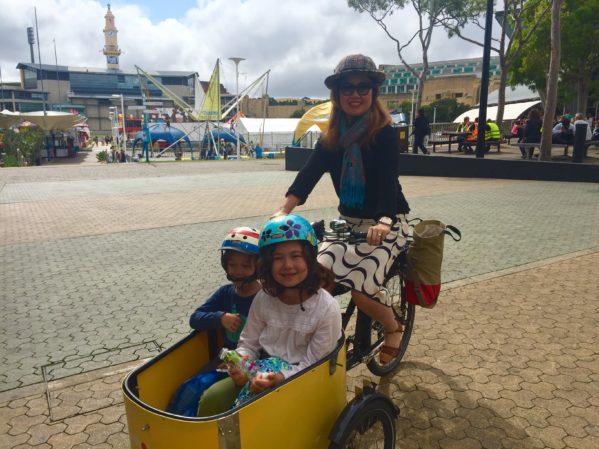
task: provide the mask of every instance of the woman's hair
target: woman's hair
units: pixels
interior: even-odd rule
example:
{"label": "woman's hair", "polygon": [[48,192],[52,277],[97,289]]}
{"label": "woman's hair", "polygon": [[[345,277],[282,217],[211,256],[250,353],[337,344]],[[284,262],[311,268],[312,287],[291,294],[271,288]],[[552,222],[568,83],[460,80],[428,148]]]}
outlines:
{"label": "woman's hair", "polygon": [[[302,253],[308,269],[308,274],[305,280],[297,286],[309,296],[313,295],[322,287],[328,287],[334,283],[334,276],[332,272],[317,262],[317,248],[313,246],[306,241],[298,241],[302,247]],[[278,283],[272,275],[273,252],[277,245],[276,243],[262,248],[258,264],[258,277],[264,290],[272,296],[277,297],[287,288]]]}
{"label": "woman's hair", "polygon": [[540,119],[540,112],[538,109],[534,108],[533,108],[529,111],[528,118],[529,119]]}
{"label": "woman's hair", "polygon": [[[372,81],[372,104],[370,110],[370,121],[368,131],[359,144],[367,147],[374,144],[376,136],[381,129],[392,122],[389,112],[380,99],[376,84]],[[339,128],[343,112],[340,107],[339,101],[340,97],[339,89],[340,81],[331,89],[330,98],[332,105],[327,129],[321,138],[324,148],[329,149],[336,149],[339,139]]]}

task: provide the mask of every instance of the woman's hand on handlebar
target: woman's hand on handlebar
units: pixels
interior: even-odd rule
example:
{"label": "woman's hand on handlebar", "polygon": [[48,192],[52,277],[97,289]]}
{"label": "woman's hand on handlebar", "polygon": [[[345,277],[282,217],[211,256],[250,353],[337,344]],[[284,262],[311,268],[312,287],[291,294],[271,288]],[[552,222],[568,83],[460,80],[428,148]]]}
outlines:
{"label": "woman's hand on handlebar", "polygon": [[368,229],[367,236],[367,241],[370,245],[375,246],[380,245],[391,231],[391,227],[385,224],[381,223],[377,223],[376,225],[372,226]]}

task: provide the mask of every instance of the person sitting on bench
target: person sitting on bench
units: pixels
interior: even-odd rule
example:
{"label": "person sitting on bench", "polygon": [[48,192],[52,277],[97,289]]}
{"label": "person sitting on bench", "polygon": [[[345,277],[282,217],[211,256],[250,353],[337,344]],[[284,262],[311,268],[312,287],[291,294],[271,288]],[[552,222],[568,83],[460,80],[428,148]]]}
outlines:
{"label": "person sitting on bench", "polygon": [[574,140],[574,134],[575,128],[571,121],[571,117],[569,114],[563,116],[560,122],[556,124],[552,131],[552,143],[557,144],[564,144],[569,145],[573,144]]}
{"label": "person sitting on bench", "polygon": [[[523,128],[523,133],[522,142],[527,143],[539,143],[540,146],[542,125],[541,114],[539,110],[535,108],[532,108],[529,113],[528,118]],[[534,147],[519,146],[522,155],[521,159],[532,159],[534,151]]]}
{"label": "person sitting on bench", "polygon": [[588,122],[582,113],[577,113],[575,116],[575,120],[573,124],[574,128],[575,129],[576,129],[576,125],[581,124],[587,125],[586,126],[586,132],[585,141],[589,141],[592,140],[592,133],[591,128]]}

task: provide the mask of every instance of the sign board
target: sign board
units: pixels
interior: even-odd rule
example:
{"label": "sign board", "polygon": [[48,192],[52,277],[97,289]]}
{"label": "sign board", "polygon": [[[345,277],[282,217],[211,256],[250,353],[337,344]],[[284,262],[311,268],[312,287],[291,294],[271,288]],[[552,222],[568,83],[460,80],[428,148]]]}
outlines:
{"label": "sign board", "polygon": [[142,105],[136,105],[134,106],[128,106],[127,109],[130,110],[143,110],[145,107]]}
{"label": "sign board", "polygon": [[155,101],[146,101],[145,104],[147,106],[162,106],[163,104],[163,102]]}

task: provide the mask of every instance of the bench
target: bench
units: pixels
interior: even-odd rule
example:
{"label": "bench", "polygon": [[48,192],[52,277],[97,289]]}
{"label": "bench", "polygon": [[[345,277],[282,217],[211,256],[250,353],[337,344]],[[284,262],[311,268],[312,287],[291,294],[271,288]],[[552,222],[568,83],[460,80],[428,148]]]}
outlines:
{"label": "bench", "polygon": [[503,138],[505,142],[506,140],[508,145],[511,144],[511,139],[517,139],[518,137],[519,136],[515,136],[510,133],[511,134],[505,134],[504,133]]}
{"label": "bench", "polygon": [[[500,152],[501,142],[500,140],[487,140],[489,141],[485,141],[485,143],[486,151],[490,151],[491,146],[492,147],[496,147],[498,153]],[[474,141],[466,141],[462,143],[463,149],[464,147],[465,152],[474,152],[474,151],[476,147],[476,142]]]}
{"label": "bench", "polygon": [[446,140],[441,139],[433,140],[434,139],[429,139],[428,142],[429,145],[432,145],[432,148],[433,152],[436,152],[436,146],[439,145],[444,145],[456,142],[457,141],[452,141],[445,139]]}
{"label": "bench", "polygon": [[589,141],[586,141],[584,145],[585,153],[586,156],[586,151],[587,151],[589,147],[594,146],[599,148],[599,140],[593,140]]}

